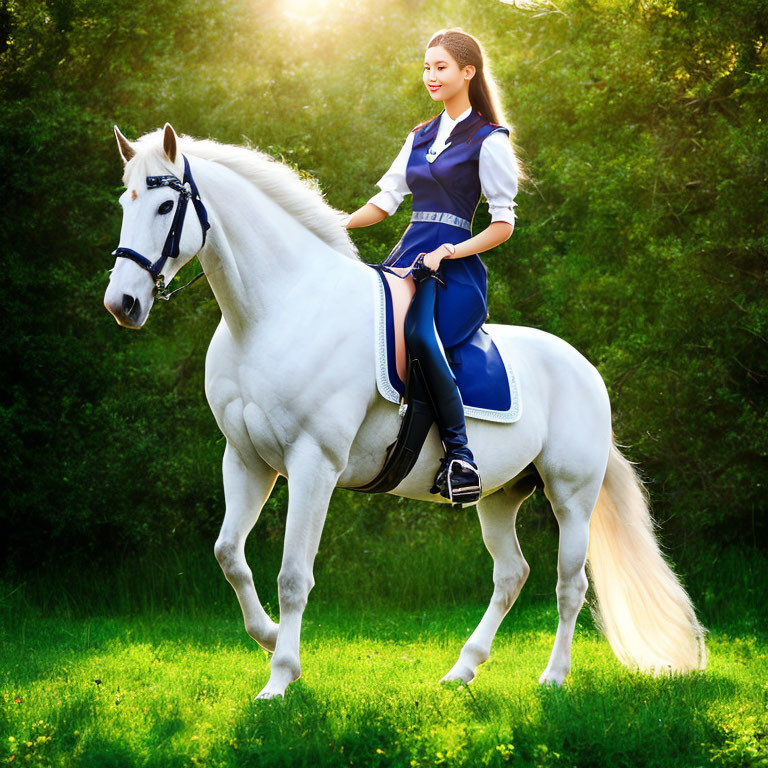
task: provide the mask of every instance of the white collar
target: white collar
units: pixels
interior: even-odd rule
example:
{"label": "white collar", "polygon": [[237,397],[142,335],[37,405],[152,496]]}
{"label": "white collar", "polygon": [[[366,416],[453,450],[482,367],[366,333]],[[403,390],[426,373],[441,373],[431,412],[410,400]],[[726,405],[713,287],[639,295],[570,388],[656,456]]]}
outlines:
{"label": "white collar", "polygon": [[453,128],[456,124],[460,122],[466,118],[470,115],[472,111],[471,105],[454,120],[448,115],[447,110],[444,109],[441,119],[441,126],[445,122]]}
{"label": "white collar", "polygon": [[441,113],[440,121],[435,139],[427,154],[428,161],[431,162],[449,145],[449,138],[457,123],[467,118],[472,112],[471,106],[454,120],[452,119],[445,110]]}

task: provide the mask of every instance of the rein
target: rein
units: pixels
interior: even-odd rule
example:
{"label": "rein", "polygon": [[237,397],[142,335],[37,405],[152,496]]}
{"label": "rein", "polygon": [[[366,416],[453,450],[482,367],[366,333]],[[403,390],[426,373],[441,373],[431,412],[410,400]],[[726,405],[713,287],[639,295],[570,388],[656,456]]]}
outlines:
{"label": "rein", "polygon": [[146,180],[147,188],[168,187],[180,193],[174,216],[160,256],[154,263],[147,257],[130,248],[119,247],[113,251],[112,256],[130,259],[149,272],[154,282],[153,296],[160,300],[169,301],[174,294],[191,285],[203,276],[203,271],[183,286],[168,292],[162,272],[168,258],[176,258],[179,254],[179,247],[183,225],[188,204],[191,199],[201,225],[203,241],[198,252],[205,245],[207,231],[210,227],[207,211],[200,197],[198,189],[192,176],[187,157],[182,155],[184,162],[184,173],[182,181],[174,175],[148,176]]}

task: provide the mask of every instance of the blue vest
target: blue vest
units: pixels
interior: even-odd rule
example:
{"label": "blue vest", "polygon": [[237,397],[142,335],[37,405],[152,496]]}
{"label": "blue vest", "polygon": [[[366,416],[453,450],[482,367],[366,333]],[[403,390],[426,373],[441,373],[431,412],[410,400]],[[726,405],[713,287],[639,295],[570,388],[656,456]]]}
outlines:
{"label": "blue vest", "polygon": [[[508,128],[487,121],[474,109],[469,116],[455,125],[442,152],[431,163],[426,160],[426,152],[435,140],[440,122],[440,115],[414,129],[415,136],[407,166],[406,179],[413,196],[413,218],[402,237],[384,262],[387,266],[406,267],[411,265],[420,252],[430,252],[446,242],[457,244],[471,238],[471,223],[482,193],[479,177],[479,156],[483,140],[494,131],[501,130],[509,134]],[[439,286],[435,315],[436,328],[445,349],[456,346],[472,336],[487,318],[487,269],[478,254],[456,259],[443,259],[438,273],[447,286]]]}

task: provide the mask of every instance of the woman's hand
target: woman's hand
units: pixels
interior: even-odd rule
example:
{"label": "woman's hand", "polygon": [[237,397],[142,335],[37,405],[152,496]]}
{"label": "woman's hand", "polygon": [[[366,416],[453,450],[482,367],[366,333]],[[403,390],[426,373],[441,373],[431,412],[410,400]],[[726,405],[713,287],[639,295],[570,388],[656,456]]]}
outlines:
{"label": "woman's hand", "polygon": [[425,266],[434,271],[437,271],[443,258],[449,255],[448,251],[445,247],[441,246],[433,251],[424,255],[423,262]]}

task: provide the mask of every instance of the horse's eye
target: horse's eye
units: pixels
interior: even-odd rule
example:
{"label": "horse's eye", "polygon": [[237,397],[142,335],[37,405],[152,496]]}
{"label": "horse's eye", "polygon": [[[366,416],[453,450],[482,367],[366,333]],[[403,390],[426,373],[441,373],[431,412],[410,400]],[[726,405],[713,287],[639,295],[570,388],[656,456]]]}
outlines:
{"label": "horse's eye", "polygon": [[159,214],[163,215],[168,213],[172,210],[174,205],[173,202],[169,200],[164,202],[159,206],[158,211]]}

